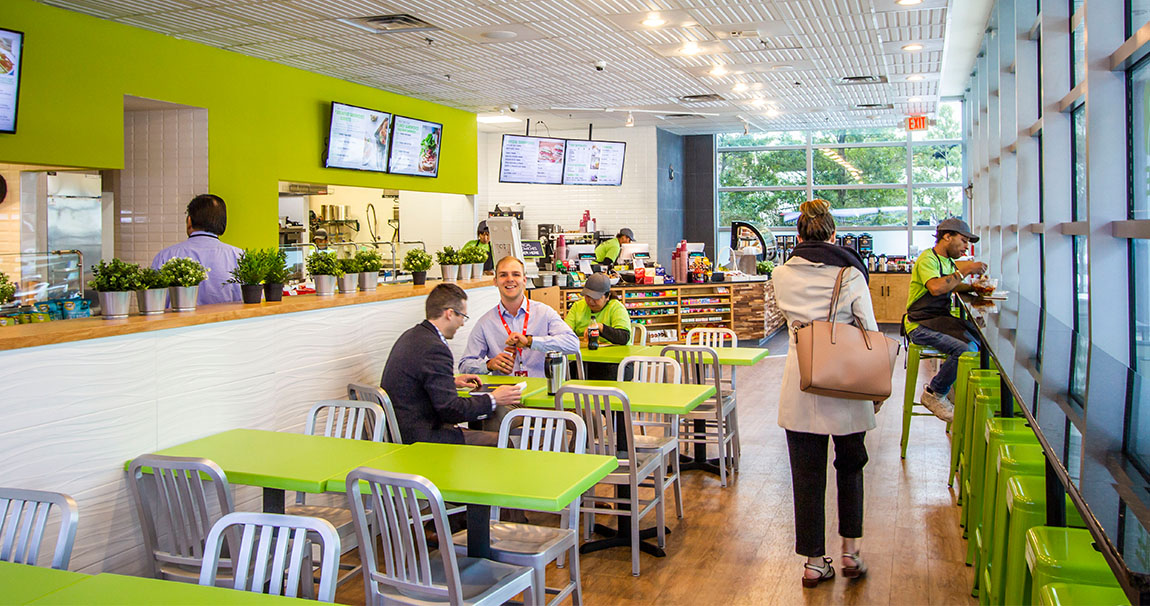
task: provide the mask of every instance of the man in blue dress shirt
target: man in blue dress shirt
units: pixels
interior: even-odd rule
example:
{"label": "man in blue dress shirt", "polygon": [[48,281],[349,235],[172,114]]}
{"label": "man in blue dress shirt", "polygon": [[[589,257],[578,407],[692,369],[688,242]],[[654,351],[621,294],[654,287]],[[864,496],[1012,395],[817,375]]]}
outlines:
{"label": "man in blue dress shirt", "polygon": [[185,241],[163,249],[154,257],[151,267],[158,270],[169,259],[184,257],[193,259],[209,270],[207,278],[199,285],[197,300],[198,305],[241,301],[241,290],[239,284],[227,283],[242,251],[238,248],[221,242],[219,238],[225,231],[227,219],[226,204],[221,197],[210,194],[201,194],[192,199],[187,206],[186,229],[189,237]]}

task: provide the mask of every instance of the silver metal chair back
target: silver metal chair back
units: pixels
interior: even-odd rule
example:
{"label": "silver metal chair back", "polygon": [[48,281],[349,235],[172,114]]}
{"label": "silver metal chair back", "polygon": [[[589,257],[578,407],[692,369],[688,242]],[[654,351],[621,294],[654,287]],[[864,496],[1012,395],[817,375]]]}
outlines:
{"label": "silver metal chair back", "polygon": [[619,365],[617,376],[617,381],[625,381],[626,370],[629,366],[633,367],[633,375],[631,380],[636,382],[659,383],[682,383],[682,367],[676,359],[663,356],[628,356],[623,359]]}
{"label": "silver metal chair back", "polygon": [[382,407],[386,423],[381,438],[374,440],[398,444],[403,444],[395,411],[388,394],[381,388],[377,386],[348,383],[348,399],[359,401],[372,402]]}
{"label": "silver metal chair back", "polygon": [[670,345],[664,347],[660,352],[660,356],[670,356],[682,366],[684,383],[711,385],[716,389],[716,401],[722,401],[724,384],[722,380],[722,370],[717,353],[711,347],[684,345]]}
{"label": "silver metal chair back", "polygon": [[524,450],[559,452],[573,452],[577,454],[584,454],[586,449],[586,426],[582,418],[574,413],[566,411],[524,408],[518,408],[509,412],[502,420],[497,445],[501,447],[516,447],[512,440],[512,426],[516,419],[520,419],[522,423],[519,443],[517,448]]}
{"label": "silver metal chair back", "polygon": [[381,441],[384,429],[384,411],[382,407],[370,401],[357,402],[352,400],[324,400],[313,405],[308,414],[305,431],[309,435],[316,435],[318,426],[322,427],[322,436],[348,439],[370,439],[377,442]]}
{"label": "silver metal chair back", "polygon": [[[575,403],[575,411],[587,427],[587,453],[614,456],[631,460],[635,459],[634,439],[629,400],[623,391],[616,388],[564,385],[554,394],[556,410],[563,410],[563,400],[567,394],[571,394]],[[611,410],[611,399],[619,400],[621,407],[620,411]],[[618,440],[617,425],[621,425],[625,432],[622,443]],[[624,415],[625,422],[617,423],[617,415]]]}
{"label": "silver metal chair back", "polygon": [[221,538],[226,532],[233,535],[242,528],[238,542],[229,544],[235,554],[232,562],[234,575],[230,584],[233,589],[298,598],[302,584],[304,595],[311,595],[314,584],[311,543],[317,539],[321,549],[320,584],[317,599],[324,602],[334,602],[338,572],[340,544],[336,529],[326,520],[304,516],[251,512],[235,512],[224,516],[213,526],[207,538],[203,563],[199,579],[199,585],[215,585],[222,543]]}
{"label": "silver metal chair back", "polygon": [[647,329],[645,325],[634,322],[631,322],[630,326],[631,330],[631,345],[646,346],[647,344]]}
{"label": "silver metal chair back", "polygon": [[0,487],[0,561],[32,565],[36,565],[52,508],[56,507],[60,514],[60,524],[55,547],[52,555],[51,568],[66,570],[69,563],[78,521],[78,506],[70,496],[60,493],[36,490]]}
{"label": "silver metal chair back", "polygon": [[687,345],[696,345],[710,347],[738,347],[738,335],[732,330],[727,328],[707,327],[693,328],[688,332],[685,340]]}
{"label": "silver metal chair back", "polygon": [[[204,543],[216,520],[216,515],[222,516],[233,512],[234,504],[225,473],[218,465],[208,459],[147,454],[136,458],[130,463],[128,471],[129,485],[140,520],[145,544],[153,574],[157,578],[195,582],[198,574],[190,571],[181,571],[179,567],[200,569],[204,555]],[[154,489],[149,489],[145,484],[146,475],[154,479]]]}
{"label": "silver metal chair back", "polygon": [[575,354],[566,354],[566,359],[569,366],[573,355],[575,364],[575,374],[574,379],[582,380],[585,379],[585,368],[580,351],[576,350]]}

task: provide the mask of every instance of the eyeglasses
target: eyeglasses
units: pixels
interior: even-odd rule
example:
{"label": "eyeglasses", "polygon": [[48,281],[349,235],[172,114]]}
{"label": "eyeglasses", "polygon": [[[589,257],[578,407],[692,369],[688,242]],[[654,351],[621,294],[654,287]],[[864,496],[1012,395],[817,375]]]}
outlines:
{"label": "eyeglasses", "polygon": [[457,315],[462,316],[465,321],[469,320],[469,316],[467,314],[463,313],[456,309],[452,308],[450,308],[451,310],[457,314]]}

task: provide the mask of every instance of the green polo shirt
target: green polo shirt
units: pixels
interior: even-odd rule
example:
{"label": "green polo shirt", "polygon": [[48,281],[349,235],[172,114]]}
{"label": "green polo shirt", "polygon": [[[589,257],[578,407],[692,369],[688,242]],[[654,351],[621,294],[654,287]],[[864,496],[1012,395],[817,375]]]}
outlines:
{"label": "green polo shirt", "polygon": [[491,259],[492,248],[490,243],[484,244],[480,243],[478,239],[473,240],[469,241],[459,250],[465,250],[469,248],[478,247],[485,247],[488,252],[488,259]]}
{"label": "green polo shirt", "polygon": [[[907,303],[908,307],[925,295],[929,294],[926,284],[929,280],[953,273],[958,270],[953,260],[943,255],[937,255],[932,249],[928,249],[919,255],[913,267]],[[907,334],[918,328],[919,324],[906,319],[904,323]]]}
{"label": "green polo shirt", "polygon": [[602,263],[609,259],[613,262],[617,260],[621,250],[621,246],[618,238],[611,238],[598,245],[594,251],[596,262]]}
{"label": "green polo shirt", "polygon": [[582,336],[593,319],[604,325],[630,332],[630,318],[626,309],[620,301],[612,299],[598,312],[592,312],[585,300],[581,299],[572,305],[565,318],[566,322],[578,336]]}

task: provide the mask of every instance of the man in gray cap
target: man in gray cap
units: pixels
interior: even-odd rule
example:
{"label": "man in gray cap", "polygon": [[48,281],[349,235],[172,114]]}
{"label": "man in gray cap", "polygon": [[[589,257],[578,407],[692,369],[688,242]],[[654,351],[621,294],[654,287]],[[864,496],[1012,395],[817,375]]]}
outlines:
{"label": "man in gray cap", "polygon": [[979,237],[973,234],[967,223],[958,218],[948,218],[938,224],[935,236],[936,244],[917,258],[912,273],[906,313],[903,320],[905,331],[911,342],[940,351],[948,356],[922,394],[921,403],[940,419],[949,422],[953,417],[954,404],[947,397],[956,377],[959,356],[963,353],[978,351],[974,328],[966,321],[951,315],[951,293],[970,290],[970,286],[962,282],[965,275],[986,273],[987,265],[983,262],[958,260]]}
{"label": "man in gray cap", "polygon": [[616,237],[605,241],[595,248],[594,252],[596,262],[602,264],[613,265],[620,255],[621,249],[621,245],[631,243],[634,239],[633,231],[629,228],[622,228],[618,233]]}

